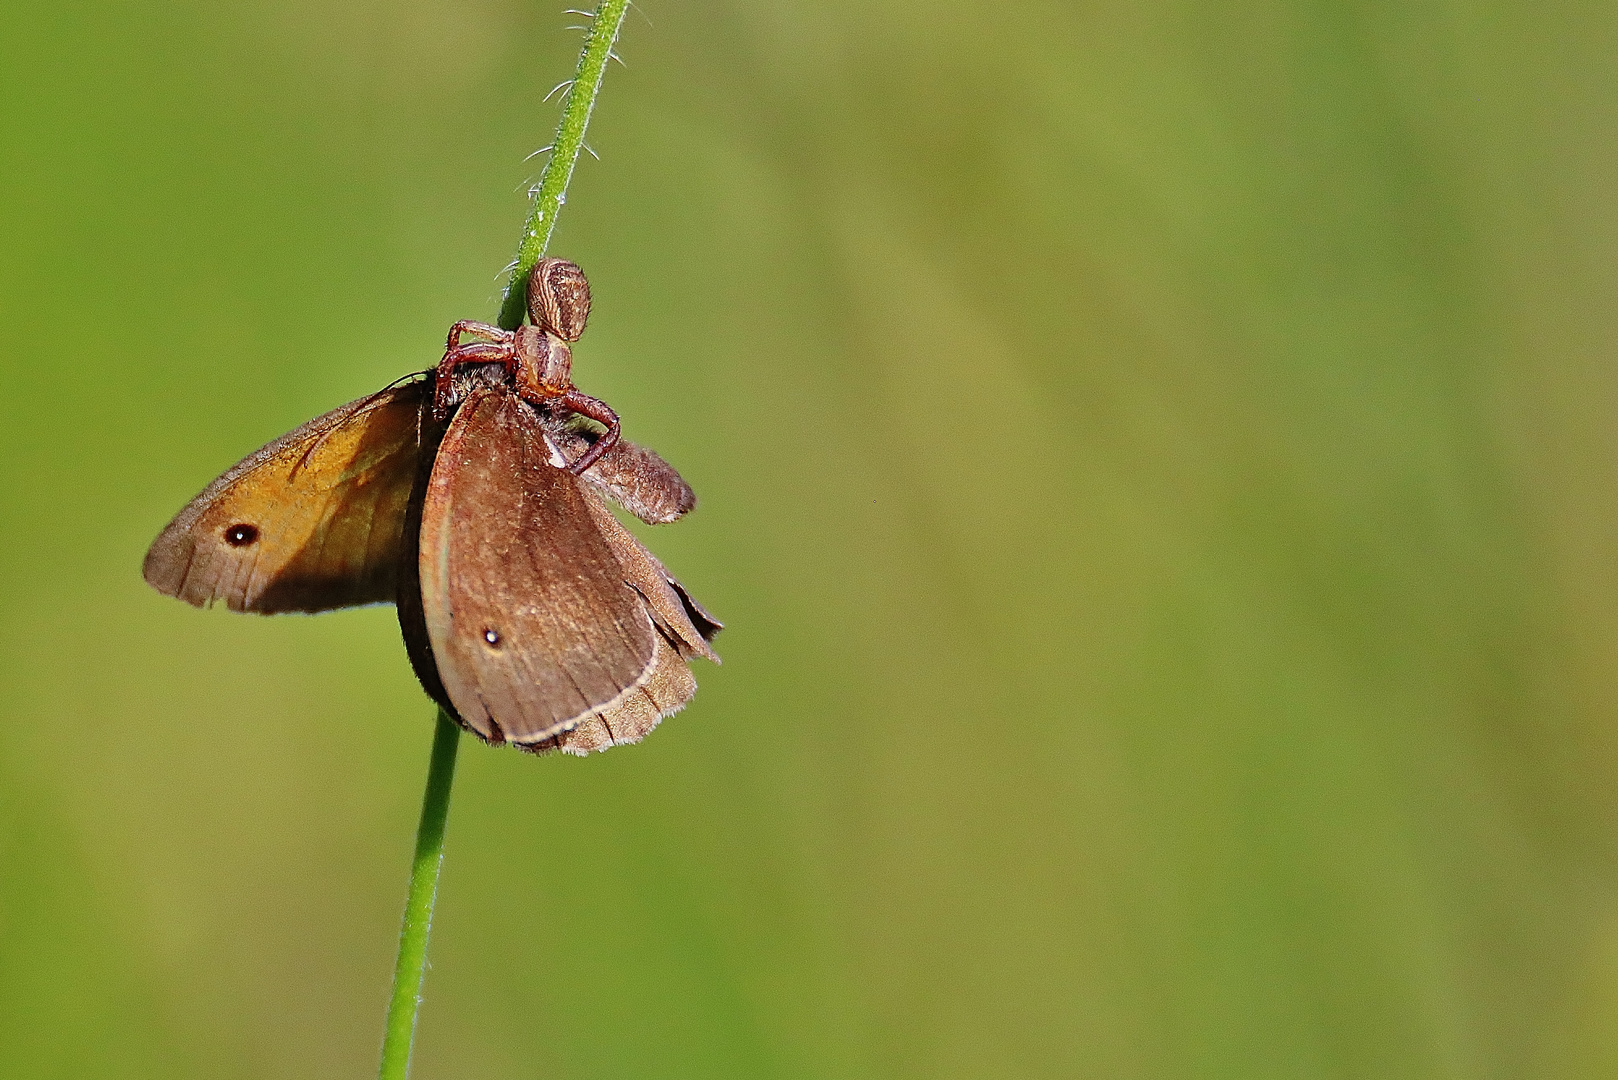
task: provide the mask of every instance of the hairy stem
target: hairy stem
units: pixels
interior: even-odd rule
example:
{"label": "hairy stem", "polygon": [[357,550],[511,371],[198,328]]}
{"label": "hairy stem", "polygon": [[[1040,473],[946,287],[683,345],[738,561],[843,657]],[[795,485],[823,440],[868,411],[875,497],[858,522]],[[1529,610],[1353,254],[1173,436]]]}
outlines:
{"label": "hairy stem", "polygon": [[[444,836],[460,734],[459,726],[440,708],[437,721],[409,885],[379,1070],[380,1080],[406,1080],[420,1001],[430,927],[442,858]],[[508,330],[520,324],[525,313],[527,276],[547,246],[579,154],[597,94],[630,0],[602,0],[591,21],[574,79],[568,84],[560,123],[522,234],[498,321]]]}
{"label": "hairy stem", "polygon": [[438,714],[400,938],[393,990],[387,1016],[379,1074],[381,1080],[403,1080],[407,1077],[425,967],[427,947],[443,852],[443,843],[460,734],[459,726],[441,708]]}
{"label": "hairy stem", "polygon": [[521,323],[525,312],[527,280],[530,270],[545,252],[584,140],[590,116],[618,35],[628,9],[629,0],[602,0],[593,16],[574,78],[569,84],[563,102],[562,115],[523,230],[497,322],[504,329],[513,329]]}

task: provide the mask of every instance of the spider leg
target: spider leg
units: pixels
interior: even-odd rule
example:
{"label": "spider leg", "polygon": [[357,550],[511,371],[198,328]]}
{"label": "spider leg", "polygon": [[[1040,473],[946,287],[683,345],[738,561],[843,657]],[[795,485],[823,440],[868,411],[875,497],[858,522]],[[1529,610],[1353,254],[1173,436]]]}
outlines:
{"label": "spider leg", "polygon": [[590,449],[568,468],[575,475],[581,475],[617,443],[620,433],[620,424],[618,416],[606,403],[572,389],[561,397],[562,405],[607,427],[607,431],[597,439]]}
{"label": "spider leg", "polygon": [[446,351],[454,349],[458,344],[463,333],[481,342],[511,343],[514,333],[486,323],[470,320],[460,320],[453,324],[449,331],[446,346]]}
{"label": "spider leg", "polygon": [[433,411],[436,418],[442,420],[449,410],[449,403],[453,396],[453,373],[461,364],[497,362],[504,364],[508,372],[514,370],[517,360],[514,350],[509,343],[476,342],[464,345],[450,345],[436,369]]}

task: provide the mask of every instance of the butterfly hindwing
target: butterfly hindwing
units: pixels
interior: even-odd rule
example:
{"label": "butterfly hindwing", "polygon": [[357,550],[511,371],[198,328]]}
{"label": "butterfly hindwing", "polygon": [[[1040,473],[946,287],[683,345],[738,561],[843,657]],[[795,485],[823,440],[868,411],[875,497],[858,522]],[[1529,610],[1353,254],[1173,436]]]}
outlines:
{"label": "butterfly hindwing", "polygon": [[658,630],[653,670],[644,684],[609,708],[598,709],[573,728],[524,749],[540,753],[556,750],[579,755],[641,740],[664,718],[682,709],[698,688],[688,662],[697,655],[720,662],[708,643],[723,626],[695,602],[650,552],[618,522],[595,492],[587,491],[587,506],[623,570],[625,578],[645,604]]}

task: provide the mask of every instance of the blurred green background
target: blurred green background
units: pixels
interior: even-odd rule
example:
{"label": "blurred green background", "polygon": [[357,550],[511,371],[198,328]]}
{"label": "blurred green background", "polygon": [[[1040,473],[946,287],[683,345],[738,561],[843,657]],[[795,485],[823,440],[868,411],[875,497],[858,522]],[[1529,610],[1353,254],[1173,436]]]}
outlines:
{"label": "blurred green background", "polygon": [[[447,1077],[1615,1077],[1618,1067],[1618,79],[1618,10],[1610,4],[1265,2],[914,4],[892,0],[641,4],[613,65],[553,249],[587,268],[598,302],[575,372],[696,485],[702,507],[648,542],[729,627],[693,705],[639,746],[577,761],[463,746],[414,1076]],[[576,59],[575,19],[534,0],[13,3],[0,38],[0,606],[0,1077],[339,1078],[373,1073],[433,715],[409,672],[390,608],[272,620],[192,610],[145,587],[140,557],[162,524],[219,470],[301,421],[434,361],[452,319],[490,317],[557,106],[539,101]]]}

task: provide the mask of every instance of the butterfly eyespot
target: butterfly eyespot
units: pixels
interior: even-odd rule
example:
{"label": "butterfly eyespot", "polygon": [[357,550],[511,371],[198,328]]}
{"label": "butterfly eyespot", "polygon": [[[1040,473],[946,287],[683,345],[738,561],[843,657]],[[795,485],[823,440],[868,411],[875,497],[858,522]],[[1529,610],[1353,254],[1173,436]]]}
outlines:
{"label": "butterfly eyespot", "polygon": [[483,631],[483,639],[490,648],[498,648],[501,642],[501,635],[494,629],[490,628]]}
{"label": "butterfly eyespot", "polygon": [[234,547],[241,547],[249,545],[256,541],[259,536],[259,531],[256,526],[246,523],[238,523],[225,528],[223,535],[226,543]]}

